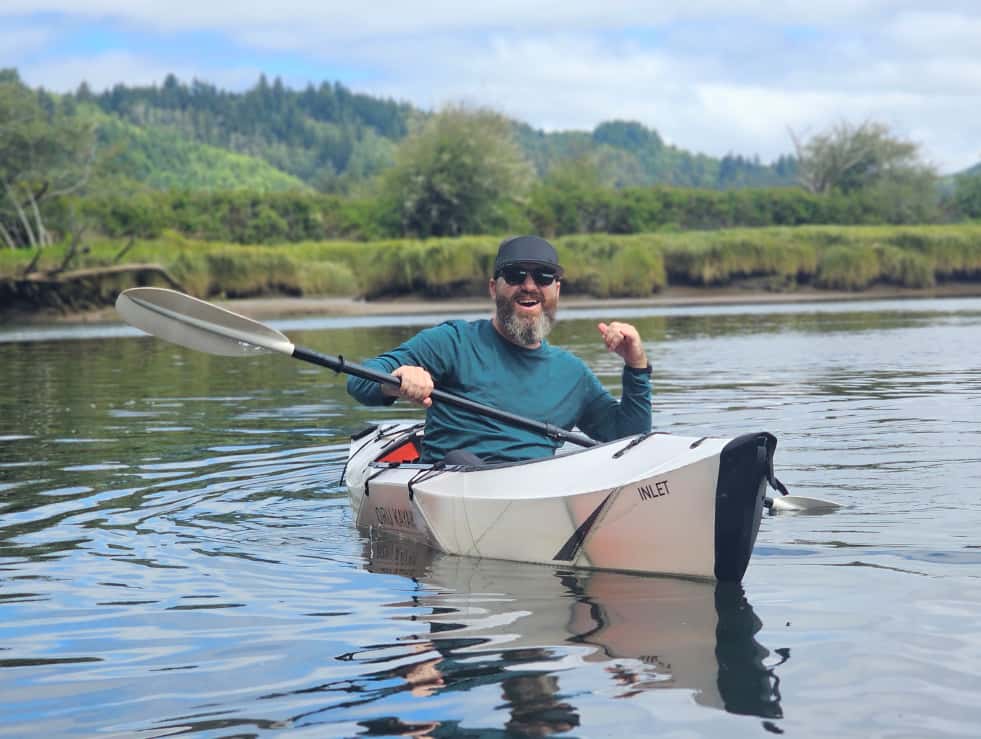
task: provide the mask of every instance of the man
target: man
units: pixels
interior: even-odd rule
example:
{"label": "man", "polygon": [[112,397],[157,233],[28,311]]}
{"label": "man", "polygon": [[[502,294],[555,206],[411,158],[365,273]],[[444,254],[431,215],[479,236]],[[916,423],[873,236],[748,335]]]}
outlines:
{"label": "man", "polygon": [[551,456],[561,442],[445,403],[434,402],[430,396],[434,386],[474,401],[569,430],[575,426],[594,439],[606,441],[651,430],[650,366],[637,330],[628,323],[597,324],[607,348],[623,358],[622,399],[618,402],[604,388],[581,359],[545,341],[556,317],[562,272],[555,249],[548,241],[536,236],[516,236],[500,243],[488,289],[497,306],[493,319],[473,321],[452,320],[424,330],[394,350],[367,361],[365,365],[400,377],[401,387],[395,388],[351,376],[347,391],[365,405],[392,404],[398,396],[428,408],[422,451],[423,462],[439,462],[451,451],[464,450],[487,462],[513,461]]}

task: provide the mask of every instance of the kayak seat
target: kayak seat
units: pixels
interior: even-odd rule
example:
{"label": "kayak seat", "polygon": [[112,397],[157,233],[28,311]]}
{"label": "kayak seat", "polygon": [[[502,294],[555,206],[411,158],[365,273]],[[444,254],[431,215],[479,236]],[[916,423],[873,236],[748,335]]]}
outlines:
{"label": "kayak seat", "polygon": [[420,452],[415,437],[410,437],[402,443],[387,451],[383,456],[379,457],[376,461],[382,463],[397,464],[418,462],[420,458]]}
{"label": "kayak seat", "polygon": [[456,466],[477,467],[484,466],[487,464],[484,460],[474,453],[463,449],[456,449],[449,452],[444,456],[443,465]]}

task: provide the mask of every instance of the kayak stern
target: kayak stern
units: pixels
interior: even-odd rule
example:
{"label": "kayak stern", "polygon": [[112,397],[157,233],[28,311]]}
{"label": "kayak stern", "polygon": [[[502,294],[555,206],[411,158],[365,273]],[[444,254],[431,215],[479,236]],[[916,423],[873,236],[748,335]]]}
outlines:
{"label": "kayak stern", "polygon": [[728,442],[720,453],[718,482],[716,492],[715,531],[715,576],[718,581],[739,581],[745,573],[752,553],[761,520],[768,477],[770,473],[777,441],[772,434],[762,432],[738,436]]}

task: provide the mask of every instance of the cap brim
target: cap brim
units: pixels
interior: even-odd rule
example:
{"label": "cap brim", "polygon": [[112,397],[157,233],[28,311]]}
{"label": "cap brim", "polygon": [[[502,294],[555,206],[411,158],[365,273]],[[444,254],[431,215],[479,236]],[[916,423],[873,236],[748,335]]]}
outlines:
{"label": "cap brim", "polygon": [[531,259],[520,259],[504,262],[496,265],[495,270],[499,270],[505,267],[516,265],[529,265],[547,267],[551,268],[560,273],[564,271],[561,266],[553,262]]}

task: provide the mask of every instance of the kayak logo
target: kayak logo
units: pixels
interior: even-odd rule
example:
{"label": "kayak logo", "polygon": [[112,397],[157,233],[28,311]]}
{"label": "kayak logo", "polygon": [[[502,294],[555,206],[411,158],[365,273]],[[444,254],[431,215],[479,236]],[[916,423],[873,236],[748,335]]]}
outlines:
{"label": "kayak logo", "polygon": [[637,491],[641,500],[650,500],[670,494],[667,480],[655,482],[653,485],[639,485]]}
{"label": "kayak logo", "polygon": [[381,506],[376,506],[375,511],[378,524],[382,526],[407,529],[414,529],[415,525],[413,511],[409,509],[395,508],[388,508]]}

